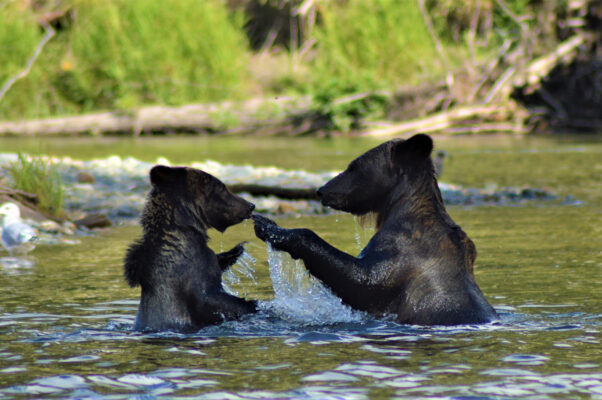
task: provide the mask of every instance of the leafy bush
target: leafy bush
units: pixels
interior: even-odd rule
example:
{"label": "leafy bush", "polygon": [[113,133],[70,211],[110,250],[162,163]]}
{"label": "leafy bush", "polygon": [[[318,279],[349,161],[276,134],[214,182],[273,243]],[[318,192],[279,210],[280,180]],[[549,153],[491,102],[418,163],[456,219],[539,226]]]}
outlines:
{"label": "leafy bush", "polygon": [[362,80],[352,83],[334,79],[326,82],[319,88],[317,88],[313,96],[314,110],[325,124],[325,129],[330,131],[347,132],[361,128],[362,122],[368,120],[383,117],[388,100],[385,96],[372,92],[361,94],[364,88],[373,88],[375,84],[371,83],[365,83],[362,86]]}

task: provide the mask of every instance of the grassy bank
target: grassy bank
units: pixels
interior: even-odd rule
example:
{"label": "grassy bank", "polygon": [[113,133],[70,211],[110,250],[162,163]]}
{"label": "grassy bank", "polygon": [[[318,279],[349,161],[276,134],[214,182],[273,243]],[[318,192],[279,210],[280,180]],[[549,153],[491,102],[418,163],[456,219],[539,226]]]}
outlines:
{"label": "grassy bank", "polygon": [[[247,76],[246,70],[249,54],[242,28],[242,18],[233,15],[220,3],[215,1],[173,0],[158,2],[151,0],[112,0],[106,1],[72,0],[70,12],[55,36],[45,47],[28,75],[16,83],[0,102],[0,118],[12,119],[71,114],[102,109],[125,109],[146,104],[180,104],[199,101],[214,101],[245,96]],[[18,1],[3,6],[0,22],[0,82],[4,82],[23,68],[44,34],[35,17],[35,10],[21,7]]]}
{"label": "grassy bank", "polygon": [[[165,0],[160,2],[149,0],[80,0],[28,2],[24,0],[13,0],[0,4],[0,86],[21,71],[30,59],[45,33],[39,22],[39,18],[58,12],[62,15],[53,20],[56,35],[46,44],[27,75],[15,83],[0,101],[0,118],[5,120],[75,114],[99,110],[127,110],[149,104],[175,105],[196,102],[207,102],[281,94],[309,93],[320,99],[368,90],[441,79],[448,70],[457,70],[465,63],[493,52],[503,37],[518,29],[518,24],[495,6],[495,0],[426,2],[427,14],[422,11],[417,0],[374,0],[316,1],[312,11],[313,19],[299,12],[290,26],[278,27],[284,31],[298,28],[299,32],[282,42],[259,42],[250,35],[248,27],[257,16],[249,14],[249,4],[254,3],[278,11],[282,1]],[[528,0],[506,0],[507,6],[519,14],[528,9]],[[436,40],[441,40],[447,51],[443,55],[436,47]],[[427,18],[431,19],[436,31],[428,31]],[[298,8],[302,1],[283,2]]]}
{"label": "grassy bank", "polygon": [[17,161],[11,164],[9,172],[14,188],[34,195],[37,199],[36,207],[54,217],[62,217],[64,213],[63,207],[64,203],[63,183],[60,175],[53,165],[49,163],[40,157],[32,156],[25,156],[19,152]]}

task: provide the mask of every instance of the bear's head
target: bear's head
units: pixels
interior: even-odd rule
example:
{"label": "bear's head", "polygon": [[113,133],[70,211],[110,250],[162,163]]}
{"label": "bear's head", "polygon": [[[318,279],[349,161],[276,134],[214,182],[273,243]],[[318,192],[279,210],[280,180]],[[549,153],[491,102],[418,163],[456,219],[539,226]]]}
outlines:
{"label": "bear's head", "polygon": [[430,156],[433,149],[433,141],[428,135],[418,134],[406,140],[400,139],[390,140],[368,151],[351,162],[347,169],[329,181],[317,191],[322,203],[335,209],[358,215],[362,215],[373,212],[381,212],[384,203],[389,199],[394,191],[404,190],[401,186],[411,181],[417,174],[426,176],[434,179],[433,166]]}
{"label": "bear's head", "polygon": [[169,203],[168,207],[172,207],[176,224],[184,226],[192,226],[207,229],[211,227],[221,232],[225,231],[227,227],[237,224],[250,217],[255,206],[242,198],[230,192],[223,182],[202,170],[185,167],[172,167],[157,165],[150,170],[150,180],[154,191],[162,194]]}

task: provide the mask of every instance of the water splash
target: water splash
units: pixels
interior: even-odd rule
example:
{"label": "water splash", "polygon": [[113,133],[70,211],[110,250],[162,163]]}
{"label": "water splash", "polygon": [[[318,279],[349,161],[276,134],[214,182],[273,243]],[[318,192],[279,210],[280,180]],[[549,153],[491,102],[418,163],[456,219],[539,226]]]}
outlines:
{"label": "water splash", "polygon": [[362,251],[360,250],[364,247],[363,246],[362,240],[360,232],[360,225],[357,216],[353,216],[354,221],[355,235],[355,239],[358,250]]}
{"label": "water splash", "polygon": [[[230,267],[226,272],[222,274],[222,286],[227,293],[237,296],[241,296],[234,287],[237,286],[241,287],[241,277],[252,282],[256,287],[258,283],[255,277],[255,272],[256,259],[247,252],[244,251],[233,266]],[[247,295],[246,288],[247,285],[242,285],[242,295],[243,297]]]}
{"label": "water splash", "polygon": [[366,246],[372,237],[376,232],[375,223],[376,225],[376,215],[372,213],[359,216],[353,216],[354,221],[355,233],[355,238],[357,246],[360,251]]}
{"label": "water splash", "polygon": [[273,300],[262,304],[265,308],[276,313],[281,318],[298,321],[308,324],[329,324],[343,322],[358,322],[363,320],[363,314],[348,307],[324,285],[318,280],[309,274],[301,261],[292,259],[288,254],[274,250],[268,243],[268,263],[275,296]]}

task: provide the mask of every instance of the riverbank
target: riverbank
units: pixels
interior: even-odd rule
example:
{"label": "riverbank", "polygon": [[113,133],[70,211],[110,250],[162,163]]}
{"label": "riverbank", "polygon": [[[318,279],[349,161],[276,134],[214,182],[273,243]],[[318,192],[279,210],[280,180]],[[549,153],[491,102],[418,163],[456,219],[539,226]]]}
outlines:
{"label": "riverbank", "polygon": [[[440,6],[433,1],[392,2],[383,0],[315,1],[207,1],[201,5],[191,0],[162,2],[110,0],[102,3],[46,0],[34,3],[20,0],[2,10],[10,17],[0,20],[0,43],[5,43],[0,74],[0,135],[72,135],[184,133],[286,135],[372,135],[380,137],[421,132],[455,134],[506,132],[522,134],[542,130],[595,132],[602,130],[598,92],[602,11],[599,2],[588,0],[546,3],[512,0],[484,0],[472,4],[451,0]],[[156,21],[175,21],[173,25]]]}

